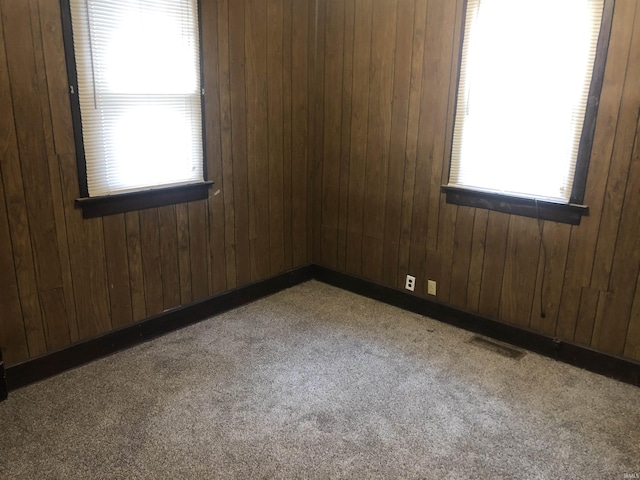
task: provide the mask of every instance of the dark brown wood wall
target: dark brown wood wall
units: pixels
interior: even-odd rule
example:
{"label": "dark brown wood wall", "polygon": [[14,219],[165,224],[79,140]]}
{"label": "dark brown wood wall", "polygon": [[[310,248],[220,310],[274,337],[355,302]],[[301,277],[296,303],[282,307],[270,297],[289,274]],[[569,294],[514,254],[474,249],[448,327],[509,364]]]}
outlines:
{"label": "dark brown wood wall", "polygon": [[238,287],[311,262],[308,181],[309,176],[310,88],[314,36],[312,31],[315,12],[312,0],[201,0],[208,177],[215,182],[207,200],[88,220],[73,205],[79,193],[58,0],[0,0],[0,257],[0,345],[9,366],[192,301]]}
{"label": "dark brown wood wall", "polygon": [[[463,0],[201,0],[206,101],[207,167],[215,185],[208,200],[83,221],[73,204],[78,188],[58,0],[0,0],[0,343],[9,366],[171,308],[314,262],[402,289],[406,273],[417,276],[417,293],[426,297],[426,279],[437,280],[438,300],[614,354],[640,360],[640,208],[640,8],[634,0],[617,0],[615,16],[586,195],[591,214],[577,228],[551,222],[542,223],[546,268],[536,220],[446,204],[439,188],[447,176]],[[541,290],[546,317],[540,317]]]}
{"label": "dark brown wood wall", "polygon": [[[544,221],[540,226],[546,250],[546,269],[536,219],[447,204],[439,188],[447,179],[462,17],[462,0],[326,0],[320,3],[318,19],[319,60],[315,67],[321,95],[319,116],[323,122],[321,174],[316,192],[316,262],[402,290],[407,273],[417,277],[416,292],[425,297],[427,279],[437,280],[437,299],[455,306],[588,346],[604,352],[640,360],[640,122],[640,3],[634,0],[617,0],[586,195],[590,213],[578,227]],[[547,316],[540,317],[541,301]]]}

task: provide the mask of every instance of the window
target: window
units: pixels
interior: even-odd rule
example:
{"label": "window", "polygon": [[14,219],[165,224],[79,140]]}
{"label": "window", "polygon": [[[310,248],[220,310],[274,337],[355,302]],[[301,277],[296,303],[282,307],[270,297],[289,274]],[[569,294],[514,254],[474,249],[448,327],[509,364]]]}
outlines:
{"label": "window", "polygon": [[449,181],[444,189],[450,202],[575,223],[589,211],[582,204],[597,109],[597,101],[601,87],[613,7],[611,2],[603,0],[467,0]]}
{"label": "window", "polygon": [[65,24],[67,57],[78,158],[81,198],[78,202],[87,217],[206,197],[209,182],[205,182],[204,169],[201,74],[197,0],[63,0],[63,20]]}

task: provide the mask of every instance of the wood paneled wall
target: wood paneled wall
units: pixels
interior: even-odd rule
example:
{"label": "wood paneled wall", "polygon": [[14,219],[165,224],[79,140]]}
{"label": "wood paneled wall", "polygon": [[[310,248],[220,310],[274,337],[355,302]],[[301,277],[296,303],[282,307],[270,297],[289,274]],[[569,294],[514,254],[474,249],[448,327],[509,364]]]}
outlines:
{"label": "wood paneled wall", "polygon": [[9,366],[192,301],[197,300],[310,263],[312,225],[307,220],[311,204],[308,193],[310,103],[314,9],[311,0],[201,0],[207,160],[208,175],[215,183],[207,200],[88,220],[73,205],[79,193],[58,0],[0,0],[0,259],[0,345]]}
{"label": "wood paneled wall", "polygon": [[0,0],[0,341],[8,366],[181,305],[313,262],[402,289],[406,273],[417,277],[417,294],[426,296],[426,279],[437,280],[439,301],[618,355],[640,360],[640,113],[640,7],[635,0],[617,0],[586,195],[591,214],[577,227],[446,204],[439,186],[447,181],[463,0],[201,0],[202,8],[207,165],[210,178],[216,183],[207,200],[88,220],[73,206],[78,187],[58,0]]}
{"label": "wood paneled wall", "polygon": [[318,59],[315,66],[320,109],[316,114],[322,120],[321,173],[316,192],[316,262],[402,290],[406,274],[417,276],[416,294],[426,296],[426,279],[437,280],[437,300],[613,354],[640,360],[640,122],[640,3],[634,0],[617,0],[586,193],[590,214],[576,227],[484,210],[447,204],[439,186],[447,181],[462,18],[462,0],[327,0],[320,2],[318,17]]}

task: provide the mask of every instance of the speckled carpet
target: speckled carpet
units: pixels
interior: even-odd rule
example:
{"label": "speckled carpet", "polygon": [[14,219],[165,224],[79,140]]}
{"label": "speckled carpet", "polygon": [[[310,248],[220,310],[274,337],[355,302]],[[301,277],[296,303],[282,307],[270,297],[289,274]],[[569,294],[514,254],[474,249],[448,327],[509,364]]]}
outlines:
{"label": "speckled carpet", "polygon": [[640,389],[529,353],[516,360],[469,342],[472,334],[315,281],[311,281],[227,313],[10,394],[9,401],[0,404],[0,479],[68,479],[359,478],[486,479],[514,478],[569,479],[633,478],[640,473]]}

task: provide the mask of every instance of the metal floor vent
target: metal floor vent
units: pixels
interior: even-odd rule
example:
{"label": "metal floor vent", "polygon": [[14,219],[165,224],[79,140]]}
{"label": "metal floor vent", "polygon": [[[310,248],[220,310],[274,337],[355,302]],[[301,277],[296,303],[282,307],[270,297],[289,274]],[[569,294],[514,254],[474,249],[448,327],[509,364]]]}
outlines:
{"label": "metal floor vent", "polygon": [[516,359],[516,360],[522,358],[526,353],[526,352],[505,344],[483,337],[475,335],[467,342],[476,345],[509,358]]}

